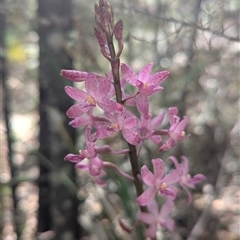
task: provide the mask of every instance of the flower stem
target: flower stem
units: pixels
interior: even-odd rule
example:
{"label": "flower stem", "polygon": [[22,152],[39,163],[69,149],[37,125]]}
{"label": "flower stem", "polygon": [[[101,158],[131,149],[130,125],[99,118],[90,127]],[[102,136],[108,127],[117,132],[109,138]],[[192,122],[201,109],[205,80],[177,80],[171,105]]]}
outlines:
{"label": "flower stem", "polygon": [[[112,35],[108,34],[110,35],[106,35],[107,43],[110,52],[111,58],[111,62],[110,60],[113,77],[115,90],[116,98],[116,99],[118,103],[123,104],[122,98],[122,94],[120,80],[120,76],[119,72],[120,66],[120,61],[119,56],[116,56],[115,50],[112,38]],[[132,145],[133,144],[128,143],[129,151],[130,149],[129,155],[134,181],[135,188],[136,190],[137,196],[140,196],[143,192],[143,187],[142,183],[139,179],[138,177],[140,174],[138,163],[137,151],[136,146]],[[141,211],[146,212],[146,207],[141,206]]]}

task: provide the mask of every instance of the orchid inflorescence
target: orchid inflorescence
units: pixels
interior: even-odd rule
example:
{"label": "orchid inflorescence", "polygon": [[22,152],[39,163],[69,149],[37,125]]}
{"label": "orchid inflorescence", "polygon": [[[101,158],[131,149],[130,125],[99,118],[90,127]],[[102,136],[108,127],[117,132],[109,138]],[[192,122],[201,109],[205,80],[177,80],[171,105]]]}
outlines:
{"label": "orchid inflorescence", "polygon": [[[124,63],[120,64],[120,58],[123,48],[123,24],[121,19],[114,25],[114,11],[107,0],[99,0],[99,4],[95,4],[95,19],[96,23],[95,34],[99,44],[102,55],[110,62],[111,70],[109,74],[104,75],[88,72],[72,70],[62,70],[60,75],[74,82],[83,82],[86,91],[70,86],[65,86],[65,92],[77,102],[67,110],[67,116],[73,120],[69,124],[75,128],[85,127],[85,136],[86,148],[76,154],[70,153],[64,159],[75,163],[77,168],[87,170],[98,185],[104,185],[106,176],[105,168],[110,168],[115,170],[123,177],[134,183],[137,195],[136,203],[140,206],[140,210],[137,214],[138,221],[148,225],[146,232],[147,237],[154,238],[158,224],[173,232],[174,222],[169,215],[174,206],[174,202],[178,193],[179,185],[188,193],[188,204],[193,200],[188,188],[194,188],[196,184],[203,180],[206,176],[199,174],[191,177],[189,173],[188,160],[183,156],[181,164],[173,155],[168,158],[176,168],[165,174],[165,164],[161,158],[152,159],[153,173],[144,164],[140,170],[138,158],[145,140],[151,140],[158,148],[158,154],[169,150],[188,137],[184,131],[188,122],[188,117],[184,116],[182,120],[178,115],[178,110],[175,106],[168,109],[169,129],[160,128],[165,115],[162,113],[157,116],[153,117],[149,110],[149,97],[163,90],[161,84],[169,75],[169,71],[162,71],[151,74],[153,63],[146,64],[137,75],[131,67]],[[103,154],[124,155],[128,154],[132,169],[132,174],[123,172],[118,166],[111,162],[103,160]],[[128,145],[128,149],[114,150],[109,145],[97,146],[98,141],[112,136],[119,132]],[[161,196],[166,201],[162,204],[159,214],[156,196]],[[129,106],[135,106],[139,113],[140,118],[129,110]],[[127,93],[126,89],[129,84],[137,90],[132,94]],[[113,38],[117,41],[118,49],[116,53]],[[120,222],[122,227],[127,231],[127,226]],[[84,159],[88,159],[87,163],[83,163]],[[95,111],[99,108],[103,111]],[[146,185],[145,191],[142,186]]]}

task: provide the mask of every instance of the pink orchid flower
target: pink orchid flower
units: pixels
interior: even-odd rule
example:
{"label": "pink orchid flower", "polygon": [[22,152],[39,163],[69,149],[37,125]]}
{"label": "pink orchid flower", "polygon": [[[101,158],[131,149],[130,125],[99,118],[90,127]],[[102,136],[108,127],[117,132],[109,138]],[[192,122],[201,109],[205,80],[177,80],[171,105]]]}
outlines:
{"label": "pink orchid flower", "polygon": [[89,73],[86,78],[85,83],[86,92],[80,89],[74,87],[68,86],[64,87],[66,92],[70,97],[78,102],[68,109],[67,114],[68,117],[73,118],[79,117],[97,105],[105,111],[113,112],[114,111],[124,111],[124,106],[108,98],[111,91],[112,85],[111,81],[108,78],[100,77],[97,78],[94,73]]}
{"label": "pink orchid flower", "polygon": [[93,118],[91,116],[87,115],[88,116],[82,116],[74,118],[73,120],[69,122],[69,125],[73,127],[74,128],[84,127],[84,126],[88,125],[92,126],[94,122]]}
{"label": "pink orchid flower", "polygon": [[163,113],[153,118],[151,114],[150,113],[146,119],[142,114],[141,116],[141,120],[138,125],[138,127],[140,134],[143,139],[148,139],[152,140],[155,144],[159,144],[162,140],[161,136],[157,135],[153,135],[154,131],[158,129],[162,122],[164,118],[165,113]]}
{"label": "pink orchid flower", "polygon": [[131,67],[126,64],[121,64],[121,70],[123,78],[130,84],[138,88],[138,93],[135,98],[136,105],[139,112],[143,114],[146,118],[149,112],[149,106],[148,97],[159,91],[163,89],[163,87],[159,86],[164,80],[168,77],[169,73],[168,71],[164,71],[158,72],[152,75],[151,76],[151,72],[153,65],[153,63],[149,63],[141,69],[138,75],[131,69]]}
{"label": "pink orchid flower", "polygon": [[189,173],[189,169],[188,160],[186,157],[182,156],[183,163],[179,164],[177,158],[172,156],[168,158],[174,163],[176,169],[179,169],[182,174],[178,183],[186,191],[188,195],[188,203],[189,205],[192,201],[192,195],[189,191],[188,188],[194,189],[196,184],[201,182],[202,181],[206,178],[203,174],[197,174],[192,177],[191,176]]}
{"label": "pink orchid flower", "polygon": [[91,134],[92,127],[90,126],[88,126],[85,131],[85,135],[86,147],[84,150],[80,150],[79,153],[80,154],[69,154],[63,159],[74,163],[78,163],[80,162],[86,158],[90,160],[97,157],[98,154],[104,154],[109,153],[116,154],[116,155],[129,153],[129,149],[125,149],[117,151],[118,150],[113,150],[109,145],[97,146],[95,143],[97,139],[97,132]]}
{"label": "pink orchid flower", "polygon": [[113,134],[114,133],[121,131],[124,138],[127,142],[133,145],[136,145],[140,143],[141,139],[139,135],[136,131],[133,130],[136,125],[137,125],[138,121],[137,117],[132,114],[132,113],[128,111],[123,111],[125,112],[114,112],[113,114],[109,113],[105,113],[105,115],[109,121],[109,122],[104,125],[100,125],[97,129],[98,134],[98,138],[101,139],[105,138]]}
{"label": "pink orchid flower", "polygon": [[138,219],[145,223],[149,225],[146,231],[146,236],[151,238],[155,237],[157,230],[158,225],[159,225],[166,228],[170,231],[173,231],[174,225],[174,221],[169,216],[169,215],[173,208],[173,201],[169,199],[167,199],[162,206],[160,212],[158,212],[158,206],[156,202],[155,201],[151,201],[147,206],[149,211],[149,213],[143,212],[139,212],[138,215]]}
{"label": "pink orchid flower", "polygon": [[86,168],[86,166],[88,166],[88,168],[90,175],[95,177],[99,175],[101,172],[103,168],[103,161],[98,157],[93,157],[95,158],[90,158],[89,160],[89,164],[87,165],[81,162],[76,164],[76,167],[81,169]]}
{"label": "pink orchid flower", "polygon": [[69,154],[63,159],[74,163],[77,163],[81,161],[86,158],[89,159],[97,157],[98,152],[96,146],[95,147],[95,142],[97,139],[97,134],[96,132],[92,134],[91,133],[92,127],[90,126],[88,126],[85,131],[85,135],[84,133],[86,144],[86,149],[82,150],[79,151],[79,154]]}
{"label": "pink orchid flower", "polygon": [[93,126],[95,121],[94,122],[93,109],[89,109],[86,113],[87,114],[84,114],[78,117],[75,117],[71,122],[70,120],[69,125],[75,128],[83,127],[88,125],[89,126]]}
{"label": "pink orchid flower", "polygon": [[100,179],[106,175],[106,173],[103,169],[103,163],[97,158],[90,160],[89,164],[85,164],[81,162],[76,164],[75,167],[79,169],[88,171],[92,177],[94,177],[95,182],[99,185],[101,186],[105,186],[106,184],[105,182]]}
{"label": "pink orchid flower", "polygon": [[158,158],[156,159],[152,159],[153,171],[154,173],[148,170],[147,166],[145,164],[141,169],[141,175],[143,182],[149,187],[136,199],[139,205],[144,206],[146,205],[154,198],[155,194],[159,192],[162,196],[165,196],[172,199],[172,200],[176,198],[178,192],[177,188],[172,185],[174,183],[178,182],[180,178],[181,174],[181,169],[175,169],[165,176],[164,175],[164,164],[162,160],[163,159]]}
{"label": "pink orchid flower", "polygon": [[175,147],[177,144],[177,142],[182,140],[188,137],[188,136],[185,135],[184,129],[185,129],[188,122],[188,119],[185,115],[182,121],[181,122],[179,116],[177,116],[178,110],[176,107],[171,107],[170,109],[169,107],[169,112],[168,116],[169,116],[170,127],[167,134],[168,138],[164,145],[162,145],[158,151],[159,152],[163,151],[164,150],[168,150],[172,147]]}
{"label": "pink orchid flower", "polygon": [[[98,176],[101,172],[103,168],[103,161],[96,155],[99,153],[99,149],[95,146],[95,142],[97,138],[97,134],[96,132],[92,134],[91,135],[91,131],[92,127],[88,126],[85,131],[85,137],[86,145],[87,145],[86,149],[79,151],[79,155],[72,154],[68,154],[65,158],[65,160],[69,160],[69,161],[77,163],[76,166],[78,168],[86,169],[86,166],[88,166],[87,169],[88,169],[91,176]],[[86,158],[89,160],[89,164],[87,165],[83,163],[80,162]]]}
{"label": "pink orchid flower", "polygon": [[94,116],[93,113],[93,109],[90,109],[87,113],[81,116],[75,118],[71,121],[69,123],[72,127],[77,128],[87,126],[92,126],[96,128],[100,125],[102,125],[106,122],[110,122],[109,121],[106,117],[102,116]]}

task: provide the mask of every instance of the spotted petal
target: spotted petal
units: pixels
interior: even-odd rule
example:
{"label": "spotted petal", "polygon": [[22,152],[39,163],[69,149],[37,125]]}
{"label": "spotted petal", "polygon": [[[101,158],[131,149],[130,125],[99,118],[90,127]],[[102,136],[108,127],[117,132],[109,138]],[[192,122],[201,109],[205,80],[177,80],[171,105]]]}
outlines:
{"label": "spotted petal", "polygon": [[175,122],[176,124],[176,117],[178,113],[178,111],[177,107],[170,107],[169,109],[168,118],[169,116],[169,120],[171,127]]}
{"label": "spotted petal", "polygon": [[75,118],[80,116],[87,112],[92,106],[88,105],[87,105],[84,103],[79,103],[75,104],[68,109],[66,113],[69,118]]}
{"label": "spotted petal", "polygon": [[77,101],[84,102],[88,96],[88,94],[84,91],[71,86],[65,86],[65,92],[73,99]]}
{"label": "spotted petal", "polygon": [[130,84],[134,86],[136,86],[137,82],[137,76],[133,70],[126,64],[122,63],[121,66],[121,70],[123,78]]}
{"label": "spotted petal", "polygon": [[155,178],[154,174],[150,171],[148,169],[146,165],[144,165],[141,169],[141,173],[143,182],[149,186],[153,186],[155,183]]}
{"label": "spotted petal", "polygon": [[155,178],[159,179],[163,179],[162,178],[164,174],[164,164],[162,160],[163,159],[157,158],[159,159],[152,159],[153,169]]}
{"label": "spotted petal", "polygon": [[72,70],[70,70],[62,69],[60,75],[61,75],[67,79],[74,82],[80,82],[85,81],[86,77],[88,74],[87,72]]}
{"label": "spotted petal", "polygon": [[153,63],[150,63],[148,64],[141,69],[138,75],[138,80],[139,80],[144,83],[145,82],[149,82],[150,76],[151,71],[153,66]]}
{"label": "spotted petal", "polygon": [[150,77],[150,84],[154,85],[158,85],[160,84],[168,77],[169,73],[168,71],[160,71],[162,72],[158,72],[154,74]]}
{"label": "spotted petal", "polygon": [[137,201],[139,205],[144,206],[148,204],[154,197],[156,193],[156,190],[155,186],[151,186],[153,187],[149,187],[135,200]]}
{"label": "spotted petal", "polygon": [[146,119],[149,113],[149,104],[147,95],[146,95],[142,93],[141,93],[137,95],[136,100],[136,104],[137,108],[141,114],[142,113]]}
{"label": "spotted petal", "polygon": [[133,131],[132,129],[123,128],[122,131],[123,136],[125,140],[129,143],[133,145],[138,145],[141,141],[141,139],[138,133]]}
{"label": "spotted petal", "polygon": [[85,81],[85,86],[86,90],[90,96],[91,95],[92,97],[96,97],[96,94],[95,94],[97,90],[97,86],[98,87],[96,75],[92,73],[89,73]]}

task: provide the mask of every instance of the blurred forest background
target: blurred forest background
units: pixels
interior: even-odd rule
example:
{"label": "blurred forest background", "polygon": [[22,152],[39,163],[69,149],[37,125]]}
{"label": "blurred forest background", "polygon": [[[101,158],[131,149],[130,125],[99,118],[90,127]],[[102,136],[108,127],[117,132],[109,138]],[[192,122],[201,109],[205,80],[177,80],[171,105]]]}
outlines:
{"label": "blurred forest background", "polygon": [[[110,68],[108,63],[101,55],[94,34],[94,4],[97,0],[0,0],[1,28],[0,36],[1,48],[1,113],[0,197],[0,239],[5,240],[52,240],[120,240],[143,239],[140,234],[134,233],[130,235],[122,231],[118,223],[119,218],[131,225],[135,218],[136,207],[133,203],[134,199],[132,186],[113,172],[108,173],[114,180],[107,180],[107,186],[103,189],[95,186],[91,178],[83,172],[75,171],[73,164],[63,161],[64,155],[85,147],[81,137],[82,131],[77,132],[68,126],[69,119],[65,116],[65,112],[73,103],[63,90],[65,85],[72,84],[59,75],[61,68],[108,73]],[[165,239],[235,240],[240,239],[240,220],[239,127],[239,67],[240,45],[239,33],[240,25],[239,17],[240,5],[239,0],[110,0],[115,12],[115,21],[121,18],[124,24],[124,49],[121,61],[131,65],[136,72],[149,62],[154,62],[154,72],[165,70],[170,71],[170,76],[163,84],[164,90],[151,100],[151,110],[155,115],[171,106],[177,106],[180,111],[179,116],[187,115],[191,119],[186,132],[192,136],[169,153],[177,156],[186,155],[191,163],[191,174],[202,173],[207,176],[207,180],[193,191],[194,202],[188,207],[186,194],[182,191],[177,200],[173,215],[176,222],[175,232],[171,234],[163,231],[156,239]],[[147,163],[154,155],[155,148],[150,143],[145,146],[141,159],[142,163]],[[126,171],[131,171],[127,159],[113,159],[109,156],[109,160],[114,161]],[[160,156],[167,160],[169,152]]]}

